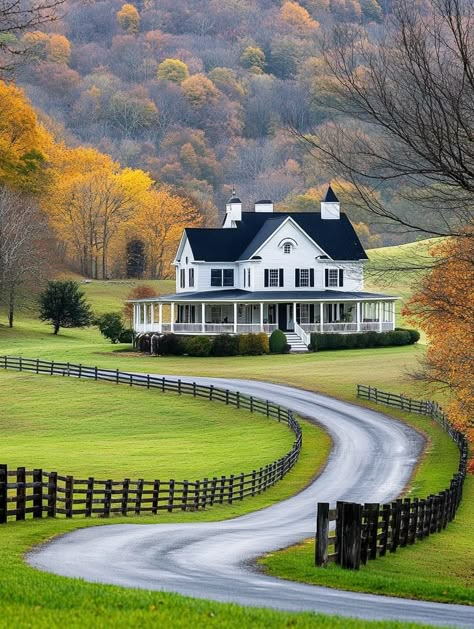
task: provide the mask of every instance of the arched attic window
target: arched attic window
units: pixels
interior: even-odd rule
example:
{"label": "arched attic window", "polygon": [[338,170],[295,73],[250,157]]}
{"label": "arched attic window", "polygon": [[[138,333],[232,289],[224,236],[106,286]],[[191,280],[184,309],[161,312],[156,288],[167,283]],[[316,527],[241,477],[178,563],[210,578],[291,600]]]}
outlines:
{"label": "arched attic window", "polygon": [[283,253],[288,255],[292,253],[294,248],[297,246],[297,242],[292,239],[286,238],[279,243],[279,247],[283,248]]}

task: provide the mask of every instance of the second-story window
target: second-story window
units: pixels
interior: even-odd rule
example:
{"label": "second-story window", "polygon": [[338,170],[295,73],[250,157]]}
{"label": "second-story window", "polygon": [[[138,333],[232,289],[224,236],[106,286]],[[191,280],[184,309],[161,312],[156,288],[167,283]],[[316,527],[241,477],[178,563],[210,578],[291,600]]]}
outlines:
{"label": "second-story window", "polygon": [[234,286],[234,269],[211,269],[211,286],[218,287],[225,286],[230,287]]}
{"label": "second-story window", "polygon": [[180,269],[180,288],[185,288],[185,284],[186,274],[185,269]]}
{"label": "second-story window", "polygon": [[194,287],[194,268],[190,268],[189,271],[189,279],[188,284],[189,282],[189,287]]}
{"label": "second-story window", "polygon": [[344,269],[330,268],[325,270],[325,287],[333,288],[334,287],[344,287]]}
{"label": "second-story window", "polygon": [[304,268],[302,269],[295,269],[295,287],[314,287],[314,269]]}
{"label": "second-story window", "polygon": [[264,274],[264,287],[284,287],[284,269],[265,269]]}

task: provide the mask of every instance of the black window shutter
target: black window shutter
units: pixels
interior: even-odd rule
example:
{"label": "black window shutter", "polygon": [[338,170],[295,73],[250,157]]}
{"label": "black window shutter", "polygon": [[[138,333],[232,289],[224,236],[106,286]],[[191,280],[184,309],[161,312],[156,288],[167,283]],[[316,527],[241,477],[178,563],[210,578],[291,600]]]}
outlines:
{"label": "black window shutter", "polygon": [[279,269],[279,286],[282,287],[284,286],[284,269]]}
{"label": "black window shutter", "polygon": [[327,269],[325,269],[325,287],[328,287],[329,285],[329,270]]}
{"label": "black window shutter", "polygon": [[344,284],[344,271],[343,269],[339,269],[339,285],[341,288]]}
{"label": "black window shutter", "polygon": [[310,270],[310,287],[314,287],[314,270],[312,267]]}
{"label": "black window shutter", "polygon": [[264,274],[264,286],[267,287],[269,286],[269,270],[267,269],[265,269]]}
{"label": "black window shutter", "polygon": [[296,287],[300,287],[300,271],[299,269],[295,269],[295,285]]}

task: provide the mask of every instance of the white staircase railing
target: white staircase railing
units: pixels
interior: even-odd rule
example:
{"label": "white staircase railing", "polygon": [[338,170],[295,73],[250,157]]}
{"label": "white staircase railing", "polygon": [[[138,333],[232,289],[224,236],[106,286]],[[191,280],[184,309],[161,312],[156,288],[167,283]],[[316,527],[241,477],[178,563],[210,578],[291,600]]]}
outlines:
{"label": "white staircase railing", "polygon": [[301,339],[307,347],[310,343],[310,334],[305,331],[296,321],[294,324],[294,331]]}

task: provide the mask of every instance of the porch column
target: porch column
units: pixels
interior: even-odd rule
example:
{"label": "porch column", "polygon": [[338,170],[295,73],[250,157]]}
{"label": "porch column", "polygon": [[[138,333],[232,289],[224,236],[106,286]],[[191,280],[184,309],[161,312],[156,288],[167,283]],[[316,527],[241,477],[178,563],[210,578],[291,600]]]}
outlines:
{"label": "porch column", "polygon": [[360,302],[357,302],[356,307],[356,314],[357,332],[360,332],[361,327],[360,322],[361,324],[361,313]]}
{"label": "porch column", "polygon": [[238,333],[237,332],[237,303],[234,303],[233,306],[233,326],[234,334]]}
{"label": "porch column", "polygon": [[260,331],[262,332],[264,331],[263,316],[264,304],[262,303],[260,303]]}
{"label": "porch column", "polygon": [[146,329],[146,304],[140,304],[140,321],[143,322],[143,330],[145,333]]}
{"label": "porch column", "polygon": [[320,332],[323,333],[324,331],[324,303],[322,302],[320,302]]}
{"label": "porch column", "polygon": [[379,332],[383,332],[383,318],[384,306],[384,302],[378,302],[378,318],[379,328]]}
{"label": "porch column", "polygon": [[392,303],[392,330],[394,330],[396,326],[396,303],[394,300]]}
{"label": "porch column", "polygon": [[204,335],[205,332],[205,315],[206,305],[207,304],[203,303],[201,305],[201,330]]}
{"label": "porch column", "polygon": [[133,305],[133,317],[132,326],[135,331],[137,330],[138,320],[137,305],[135,302]]}
{"label": "porch column", "polygon": [[159,332],[162,332],[163,316],[163,304],[161,303],[159,303]]}
{"label": "porch column", "polygon": [[175,304],[173,301],[171,304],[171,330],[172,334],[174,332],[175,314]]}
{"label": "porch column", "polygon": [[297,323],[296,318],[296,302],[293,302],[293,314],[294,330]]}
{"label": "porch column", "polygon": [[153,330],[155,322],[155,304],[153,303],[150,304],[151,312],[151,324],[152,330]]}

